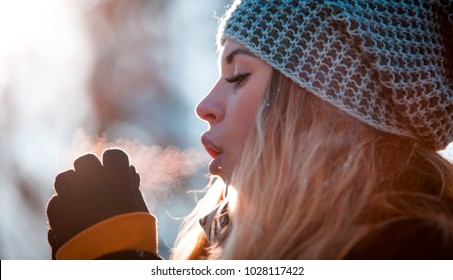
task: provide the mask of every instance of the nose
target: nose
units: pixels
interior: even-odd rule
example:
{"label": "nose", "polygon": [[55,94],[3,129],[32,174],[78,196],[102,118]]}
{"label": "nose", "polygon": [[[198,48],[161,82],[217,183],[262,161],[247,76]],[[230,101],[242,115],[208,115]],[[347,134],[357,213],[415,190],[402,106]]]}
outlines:
{"label": "nose", "polygon": [[220,121],[223,119],[225,112],[225,101],[222,96],[221,90],[218,82],[203,99],[197,104],[196,109],[196,113],[198,117],[207,122],[211,125]]}

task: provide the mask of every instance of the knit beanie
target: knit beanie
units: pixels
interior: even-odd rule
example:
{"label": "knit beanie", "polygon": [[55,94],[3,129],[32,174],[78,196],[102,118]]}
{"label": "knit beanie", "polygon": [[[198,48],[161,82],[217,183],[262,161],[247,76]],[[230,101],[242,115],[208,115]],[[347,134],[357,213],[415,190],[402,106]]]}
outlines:
{"label": "knit beanie", "polygon": [[359,120],[382,131],[411,138],[434,150],[444,149],[453,139],[453,0],[441,1],[427,0],[423,1],[411,0],[340,0],[336,1],[302,0],[239,0],[234,2],[221,21],[218,35],[219,43],[223,44],[227,38],[234,39],[253,53],[309,92]]}

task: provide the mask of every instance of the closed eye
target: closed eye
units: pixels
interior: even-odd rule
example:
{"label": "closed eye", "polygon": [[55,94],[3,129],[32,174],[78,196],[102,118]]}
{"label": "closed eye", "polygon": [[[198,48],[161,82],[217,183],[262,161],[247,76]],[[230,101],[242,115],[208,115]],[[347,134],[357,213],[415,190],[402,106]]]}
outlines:
{"label": "closed eye", "polygon": [[251,73],[244,73],[246,74],[241,73],[237,73],[233,75],[225,78],[225,80],[229,83],[234,83],[236,87],[240,85],[250,74]]}

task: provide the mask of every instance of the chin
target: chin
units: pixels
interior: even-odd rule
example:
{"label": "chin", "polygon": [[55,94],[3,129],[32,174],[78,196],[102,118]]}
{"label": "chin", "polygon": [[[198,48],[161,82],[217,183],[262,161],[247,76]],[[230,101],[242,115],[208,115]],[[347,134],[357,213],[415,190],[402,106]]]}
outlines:
{"label": "chin", "polygon": [[222,179],[224,183],[227,183],[230,179],[231,175],[227,175],[226,173],[228,172],[225,172],[226,170],[220,166],[213,165],[212,162],[209,166],[209,170],[210,174],[218,177]]}

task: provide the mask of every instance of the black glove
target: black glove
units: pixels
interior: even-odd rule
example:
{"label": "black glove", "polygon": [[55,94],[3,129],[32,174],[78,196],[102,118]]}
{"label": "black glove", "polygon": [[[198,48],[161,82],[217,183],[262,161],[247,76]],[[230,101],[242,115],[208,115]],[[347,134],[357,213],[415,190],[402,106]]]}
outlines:
{"label": "black glove", "polygon": [[113,149],[103,152],[103,165],[94,154],[83,155],[74,162],[74,169],[59,174],[55,180],[55,188],[56,194],[50,200],[47,207],[47,213],[49,225],[48,239],[52,249],[52,258],[55,259],[55,255],[59,248],[78,233],[99,222],[114,216],[131,212],[149,212],[139,189],[140,178],[134,167],[129,165],[128,157],[122,150]]}

